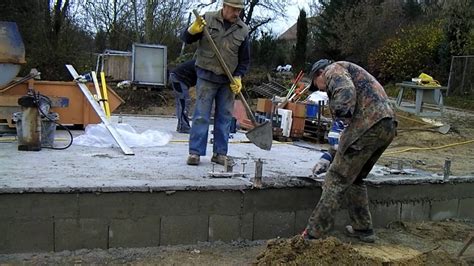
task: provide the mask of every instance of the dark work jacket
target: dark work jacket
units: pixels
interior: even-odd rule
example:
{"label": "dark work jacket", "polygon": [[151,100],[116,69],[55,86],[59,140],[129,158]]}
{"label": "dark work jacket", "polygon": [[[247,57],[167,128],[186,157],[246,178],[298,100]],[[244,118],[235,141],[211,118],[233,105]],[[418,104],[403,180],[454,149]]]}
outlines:
{"label": "dark work jacket", "polygon": [[192,87],[196,85],[197,76],[196,72],[195,65],[196,60],[189,60],[176,66],[170,73],[174,73],[176,78],[180,81],[184,83],[189,87]]}

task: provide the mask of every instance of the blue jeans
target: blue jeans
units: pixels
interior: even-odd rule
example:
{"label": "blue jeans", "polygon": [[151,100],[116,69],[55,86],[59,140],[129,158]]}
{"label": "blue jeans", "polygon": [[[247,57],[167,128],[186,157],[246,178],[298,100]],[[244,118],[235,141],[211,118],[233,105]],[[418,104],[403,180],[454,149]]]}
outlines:
{"label": "blue jeans", "polygon": [[189,132],[190,128],[189,118],[188,118],[190,102],[191,102],[189,94],[189,90],[188,86],[184,83],[178,80],[175,74],[171,72],[170,79],[175,95],[176,115],[178,119],[177,130],[179,132]]}
{"label": "blue jeans", "polygon": [[214,124],[213,135],[214,133],[213,152],[222,155],[227,155],[229,134],[232,117],[232,114],[234,102],[234,95],[230,89],[229,84],[221,84],[212,82],[198,78],[196,86],[196,104],[194,112],[192,126],[190,134],[189,147],[189,153],[202,156],[206,155],[206,149],[208,137],[208,132],[212,106],[215,101]]}

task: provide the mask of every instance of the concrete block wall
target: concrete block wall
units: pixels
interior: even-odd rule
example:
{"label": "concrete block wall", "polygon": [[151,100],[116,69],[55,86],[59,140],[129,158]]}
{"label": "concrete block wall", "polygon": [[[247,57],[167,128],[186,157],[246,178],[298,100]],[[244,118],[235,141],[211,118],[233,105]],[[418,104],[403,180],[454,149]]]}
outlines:
{"label": "concrete block wall", "polygon": [[[51,251],[72,250],[86,248],[140,247],[164,245],[191,244],[201,241],[230,241],[240,239],[256,240],[290,236],[300,233],[306,225],[307,220],[321,195],[321,187],[300,187],[298,188],[285,188],[214,191],[176,191],[145,193],[130,192],[110,193],[81,193],[59,194],[42,193],[20,194],[0,194],[0,253]],[[369,187],[370,206],[375,227],[380,227],[397,220],[419,221],[452,218],[461,218],[474,219],[474,183],[456,184],[403,185],[381,185]],[[343,210],[337,214],[335,227],[340,228],[348,223],[347,211]]]}

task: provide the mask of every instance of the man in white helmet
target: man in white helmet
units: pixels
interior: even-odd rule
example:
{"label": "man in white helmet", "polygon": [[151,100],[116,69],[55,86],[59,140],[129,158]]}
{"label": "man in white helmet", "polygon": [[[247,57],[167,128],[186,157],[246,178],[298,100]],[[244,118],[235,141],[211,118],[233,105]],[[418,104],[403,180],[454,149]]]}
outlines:
{"label": "man in white helmet", "polygon": [[[189,155],[187,161],[187,165],[199,165],[201,156],[206,155],[206,148],[208,140],[208,130],[212,105],[215,104],[213,153],[211,161],[223,165],[227,159],[229,132],[232,119],[232,114],[235,95],[239,93],[242,87],[241,78],[248,70],[250,62],[250,49],[248,37],[249,29],[239,17],[244,7],[244,0],[224,0],[222,9],[214,12],[206,12],[202,19],[196,19],[193,23],[182,35],[182,40],[188,43],[198,42],[198,47],[196,53],[196,72],[198,77],[196,87],[196,106],[194,112],[189,144]],[[234,78],[235,84],[230,82],[203,32],[205,26],[208,30],[211,36]]]}

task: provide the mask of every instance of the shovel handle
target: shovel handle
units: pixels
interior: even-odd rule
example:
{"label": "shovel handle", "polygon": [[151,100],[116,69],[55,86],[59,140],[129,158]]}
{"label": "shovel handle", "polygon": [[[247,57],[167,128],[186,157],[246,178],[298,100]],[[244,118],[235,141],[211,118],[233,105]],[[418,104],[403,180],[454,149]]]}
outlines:
{"label": "shovel handle", "polygon": [[[235,83],[233,76],[225,62],[215,43],[206,27],[205,26],[203,30],[205,37],[206,37],[210,44],[212,49],[216,55],[219,62],[225,73],[231,82],[231,83]],[[258,125],[254,115],[250,107],[241,92],[240,92],[236,95],[238,95],[242,102],[251,120],[253,125],[256,126]],[[197,10],[194,9],[193,12],[195,16],[199,19],[201,17]]]}

